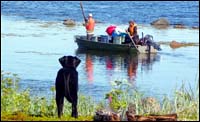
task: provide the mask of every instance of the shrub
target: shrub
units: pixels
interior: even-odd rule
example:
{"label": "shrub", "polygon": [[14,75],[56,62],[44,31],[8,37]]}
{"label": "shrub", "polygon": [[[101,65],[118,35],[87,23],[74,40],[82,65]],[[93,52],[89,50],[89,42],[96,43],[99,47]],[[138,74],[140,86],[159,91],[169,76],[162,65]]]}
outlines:
{"label": "shrub", "polygon": [[70,117],[71,113],[71,104],[65,100],[64,109],[64,113],[61,119],[57,118],[57,110],[55,99],[55,88],[53,87],[50,88],[52,92],[52,98],[48,100],[47,98],[43,97],[31,97],[28,89],[19,92],[18,86],[19,80],[20,80],[16,74],[6,73],[1,70],[1,120],[35,120],[39,121],[48,120],[93,120],[93,117],[96,111],[101,109],[105,109],[109,108],[112,112],[113,111],[117,113],[121,113],[123,119],[125,116],[125,111],[128,110],[129,105],[134,106],[134,110],[136,114],[142,115],[151,114],[159,114],[178,113],[178,120],[199,120],[199,86],[196,87],[197,92],[194,92],[191,88],[189,90],[185,88],[184,83],[180,89],[176,90],[174,96],[170,99],[166,96],[164,96],[160,103],[158,100],[153,97],[144,97],[143,93],[131,87],[131,85],[125,80],[112,82],[112,87],[111,91],[106,94],[105,97],[108,101],[103,100],[96,104],[90,96],[84,96],[83,94],[79,94],[78,104],[78,108],[79,118],[75,119],[75,118]]}

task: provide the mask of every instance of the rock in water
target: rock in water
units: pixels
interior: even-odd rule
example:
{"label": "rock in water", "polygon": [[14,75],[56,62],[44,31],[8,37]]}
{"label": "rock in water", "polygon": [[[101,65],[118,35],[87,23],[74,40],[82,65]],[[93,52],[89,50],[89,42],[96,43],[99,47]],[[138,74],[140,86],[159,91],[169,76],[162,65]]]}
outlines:
{"label": "rock in water", "polygon": [[199,29],[199,27],[197,26],[193,26],[192,29]]}
{"label": "rock in water", "polygon": [[157,28],[165,28],[169,26],[170,24],[168,20],[163,18],[161,18],[159,19],[154,21],[150,24]]}
{"label": "rock in water", "polygon": [[63,23],[65,25],[72,26],[76,25],[75,21],[71,19],[65,19]]}
{"label": "rock in water", "polygon": [[183,29],[187,28],[182,24],[177,24],[173,26],[175,27],[173,28]]}
{"label": "rock in water", "polygon": [[184,45],[183,44],[183,43],[178,42],[174,41],[173,40],[170,44],[170,47],[174,49],[174,48],[178,48]]}

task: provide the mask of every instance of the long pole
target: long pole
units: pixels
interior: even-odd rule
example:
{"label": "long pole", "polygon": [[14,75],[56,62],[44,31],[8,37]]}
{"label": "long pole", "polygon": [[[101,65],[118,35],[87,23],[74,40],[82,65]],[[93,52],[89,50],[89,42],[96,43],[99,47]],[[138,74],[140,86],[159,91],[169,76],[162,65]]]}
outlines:
{"label": "long pole", "polygon": [[135,43],[132,39],[128,31],[127,33],[128,35],[134,45],[138,52],[139,52],[139,51]]}
{"label": "long pole", "polygon": [[83,10],[82,2],[80,2],[80,6],[82,11],[82,14],[84,18],[85,23],[86,22],[86,18]]}

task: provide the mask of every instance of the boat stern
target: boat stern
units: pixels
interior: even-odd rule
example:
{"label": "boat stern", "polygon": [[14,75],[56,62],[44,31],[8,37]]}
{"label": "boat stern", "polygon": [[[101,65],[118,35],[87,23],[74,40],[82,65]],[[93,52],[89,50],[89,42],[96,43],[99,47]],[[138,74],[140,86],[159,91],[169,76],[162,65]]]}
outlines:
{"label": "boat stern", "polygon": [[152,46],[148,47],[150,46],[145,46],[137,45],[137,47],[139,51],[139,53],[150,53],[148,52],[153,53],[157,53],[157,49],[156,49]]}

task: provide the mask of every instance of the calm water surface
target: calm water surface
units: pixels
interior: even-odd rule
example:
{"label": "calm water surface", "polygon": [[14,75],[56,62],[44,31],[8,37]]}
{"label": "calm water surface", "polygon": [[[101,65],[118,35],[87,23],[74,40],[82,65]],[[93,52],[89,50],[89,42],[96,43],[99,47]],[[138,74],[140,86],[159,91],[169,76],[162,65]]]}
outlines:
{"label": "calm water surface", "polygon": [[[82,61],[77,69],[79,73],[79,92],[84,94],[93,96],[94,100],[99,100],[103,98],[105,93],[111,90],[110,81],[119,80],[127,80],[135,87],[142,91],[148,96],[154,96],[160,98],[164,95],[168,95],[171,96],[175,87],[180,87],[183,81],[188,88],[190,83],[193,89],[197,84],[195,79],[199,70],[199,47],[185,47],[177,49],[172,49],[167,45],[161,45],[163,50],[154,55],[130,55],[121,53],[85,51],[78,50],[78,46],[74,41],[74,35],[85,35],[85,30],[83,26],[81,26],[82,16],[80,13],[79,2],[5,2],[1,6],[2,10],[1,17],[1,70],[17,73],[21,79],[20,86],[21,89],[30,88],[32,95],[51,96],[50,88],[55,85],[55,78],[61,66],[57,60],[64,55],[77,55]],[[167,6],[163,6],[162,11],[157,11],[148,18],[138,17],[137,21],[144,24],[139,24],[138,28],[140,33],[142,32],[153,35],[155,41],[170,41],[172,40],[188,42],[199,42],[199,30],[185,29],[174,29],[170,27],[164,30],[156,29],[145,23],[150,23],[151,20],[160,16],[165,16],[174,23],[179,22],[183,22],[189,26],[193,25],[197,26],[199,22],[197,18],[199,15],[198,10],[193,8],[199,5],[195,2],[178,2],[178,4],[174,4],[173,2],[166,2],[171,5],[170,8],[184,6],[191,6],[183,13],[193,13],[188,15],[187,18],[183,18],[178,9],[173,10],[174,14],[165,13]],[[117,5],[113,5],[111,1],[106,4],[103,2],[87,2],[83,5],[89,7],[84,11],[88,12],[92,11],[98,19],[107,22],[109,15],[113,17],[109,23],[96,24],[95,35],[105,34],[106,27],[112,23],[116,24],[123,29],[127,28],[126,17],[121,17],[116,20],[114,15],[117,13],[106,13],[107,17],[100,15],[104,12],[105,8],[109,8],[112,4],[113,10],[110,12],[117,10]],[[62,24],[61,20],[65,17],[75,18],[78,22],[77,26],[73,27],[67,27]],[[137,4],[136,8],[150,9],[151,3],[143,2],[134,2]],[[128,2],[121,2],[122,4],[121,8],[125,10],[128,8]],[[162,6],[163,2],[157,2],[156,7]],[[66,9],[72,9],[72,12],[62,12]],[[98,6],[100,11],[93,11],[96,6]],[[171,19],[177,14],[181,16],[176,16],[175,20]],[[146,11],[141,11],[145,14],[150,14]],[[64,8],[58,9],[61,6],[68,6]],[[46,12],[52,9],[59,10]],[[122,10],[117,11],[121,14]],[[77,12],[81,15],[76,15]]]}

